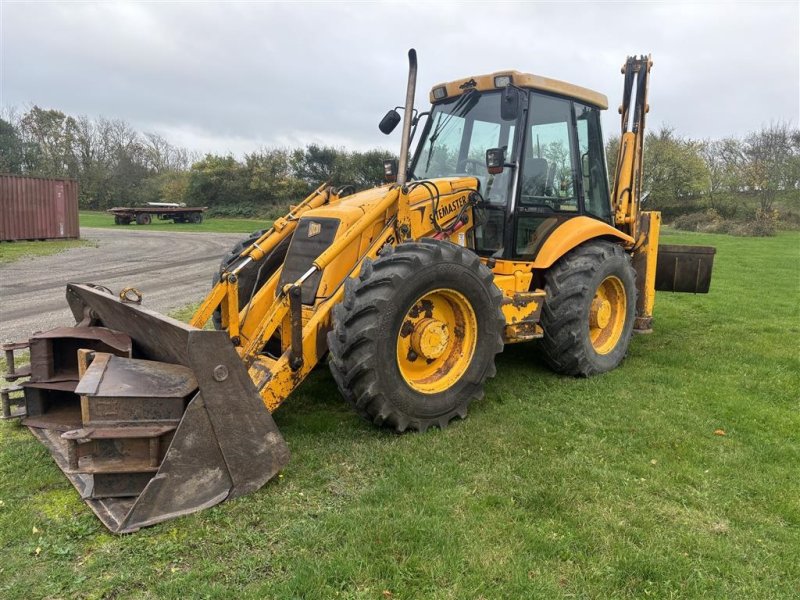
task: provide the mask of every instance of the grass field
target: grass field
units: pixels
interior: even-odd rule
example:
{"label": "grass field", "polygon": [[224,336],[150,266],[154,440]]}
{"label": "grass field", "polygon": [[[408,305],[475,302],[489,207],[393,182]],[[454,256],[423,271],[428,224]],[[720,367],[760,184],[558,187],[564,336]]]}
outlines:
{"label": "grass field", "polygon": [[590,379],[559,378],[544,367],[533,344],[510,347],[498,359],[498,374],[465,421],[421,435],[395,435],[375,429],[355,416],[339,396],[326,369],[318,369],[274,417],[294,453],[287,470],[256,493],[196,514],[118,538],[106,532],[28,431],[11,422],[0,425],[0,598],[393,598],[798,598],[800,587],[800,235],[793,233],[765,239],[692,234],[668,235],[667,243],[708,243],[718,247],[712,293],[706,296],[658,294],[654,335],[635,337],[628,358],[617,371]]}
{"label": "grass field", "polygon": [[86,240],[47,240],[43,241],[27,241],[5,242],[0,243],[0,264],[12,262],[24,258],[50,255],[59,253],[65,250],[91,244]]}
{"label": "grass field", "polygon": [[272,221],[261,219],[205,218],[202,224],[178,223],[163,220],[153,219],[150,225],[143,225],[131,224],[126,226],[114,224],[114,216],[106,212],[80,211],[79,218],[81,227],[91,227],[112,228],[125,230],[132,229],[142,229],[154,231],[208,232],[250,233],[270,226]]}

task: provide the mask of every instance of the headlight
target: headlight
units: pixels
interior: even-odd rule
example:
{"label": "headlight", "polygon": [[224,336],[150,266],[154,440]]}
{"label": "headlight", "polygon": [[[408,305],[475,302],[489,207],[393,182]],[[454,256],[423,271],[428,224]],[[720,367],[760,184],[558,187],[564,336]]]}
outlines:
{"label": "headlight", "polygon": [[500,88],[509,86],[512,82],[512,77],[509,75],[502,75],[500,76],[495,76],[494,81],[495,87]]}

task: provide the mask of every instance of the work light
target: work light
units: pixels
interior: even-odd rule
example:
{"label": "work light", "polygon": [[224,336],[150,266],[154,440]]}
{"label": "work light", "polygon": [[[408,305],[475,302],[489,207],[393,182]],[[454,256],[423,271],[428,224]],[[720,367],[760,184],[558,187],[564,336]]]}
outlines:
{"label": "work light", "polygon": [[385,180],[388,182],[394,182],[397,180],[398,166],[398,161],[395,159],[388,159],[383,162]]}

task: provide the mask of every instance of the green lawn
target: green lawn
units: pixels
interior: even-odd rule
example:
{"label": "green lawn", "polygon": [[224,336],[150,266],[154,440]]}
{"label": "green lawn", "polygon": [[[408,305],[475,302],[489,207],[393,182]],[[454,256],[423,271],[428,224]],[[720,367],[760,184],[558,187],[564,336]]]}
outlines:
{"label": "green lawn", "polygon": [[57,240],[4,242],[0,243],[0,264],[13,262],[22,258],[42,256],[56,254],[68,249],[92,244],[88,240]]}
{"label": "green lawn", "polygon": [[106,212],[86,211],[80,211],[79,218],[81,227],[96,227],[129,230],[143,229],[155,231],[206,232],[248,233],[270,227],[272,220],[256,219],[213,218],[205,217],[202,224],[176,223],[163,220],[153,219],[150,225],[138,225],[134,223],[126,226],[122,225],[114,225],[114,216]]}
{"label": "green lawn", "polygon": [[258,492],[200,513],[117,538],[105,531],[34,438],[16,423],[0,425],[0,597],[7,598],[394,598],[798,598],[800,592],[800,234],[788,233],[765,239],[693,234],[667,234],[667,243],[709,243],[718,247],[711,295],[658,294],[654,335],[635,337],[627,360],[614,372],[587,380],[552,375],[537,356],[535,344],[510,347],[498,358],[498,374],[465,421],[420,435],[396,435],[380,431],[357,418],[340,398],[326,369],[319,369],[274,416],[293,451],[293,460],[282,474]]}

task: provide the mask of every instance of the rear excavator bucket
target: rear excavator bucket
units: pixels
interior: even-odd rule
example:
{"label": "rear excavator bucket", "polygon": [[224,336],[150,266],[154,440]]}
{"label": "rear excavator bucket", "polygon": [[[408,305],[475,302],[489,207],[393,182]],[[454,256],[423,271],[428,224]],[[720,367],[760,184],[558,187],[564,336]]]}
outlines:
{"label": "rear excavator bucket", "polygon": [[[224,500],[255,491],[275,475],[289,460],[289,450],[225,332],[200,330],[115,297],[90,285],[68,284],[67,299],[78,324],[35,335],[29,342],[31,357],[30,380],[20,385],[25,396],[14,413],[51,452],[56,462],[94,512],[112,532],[121,533],[210,507]],[[14,377],[28,375],[22,369]]]}

